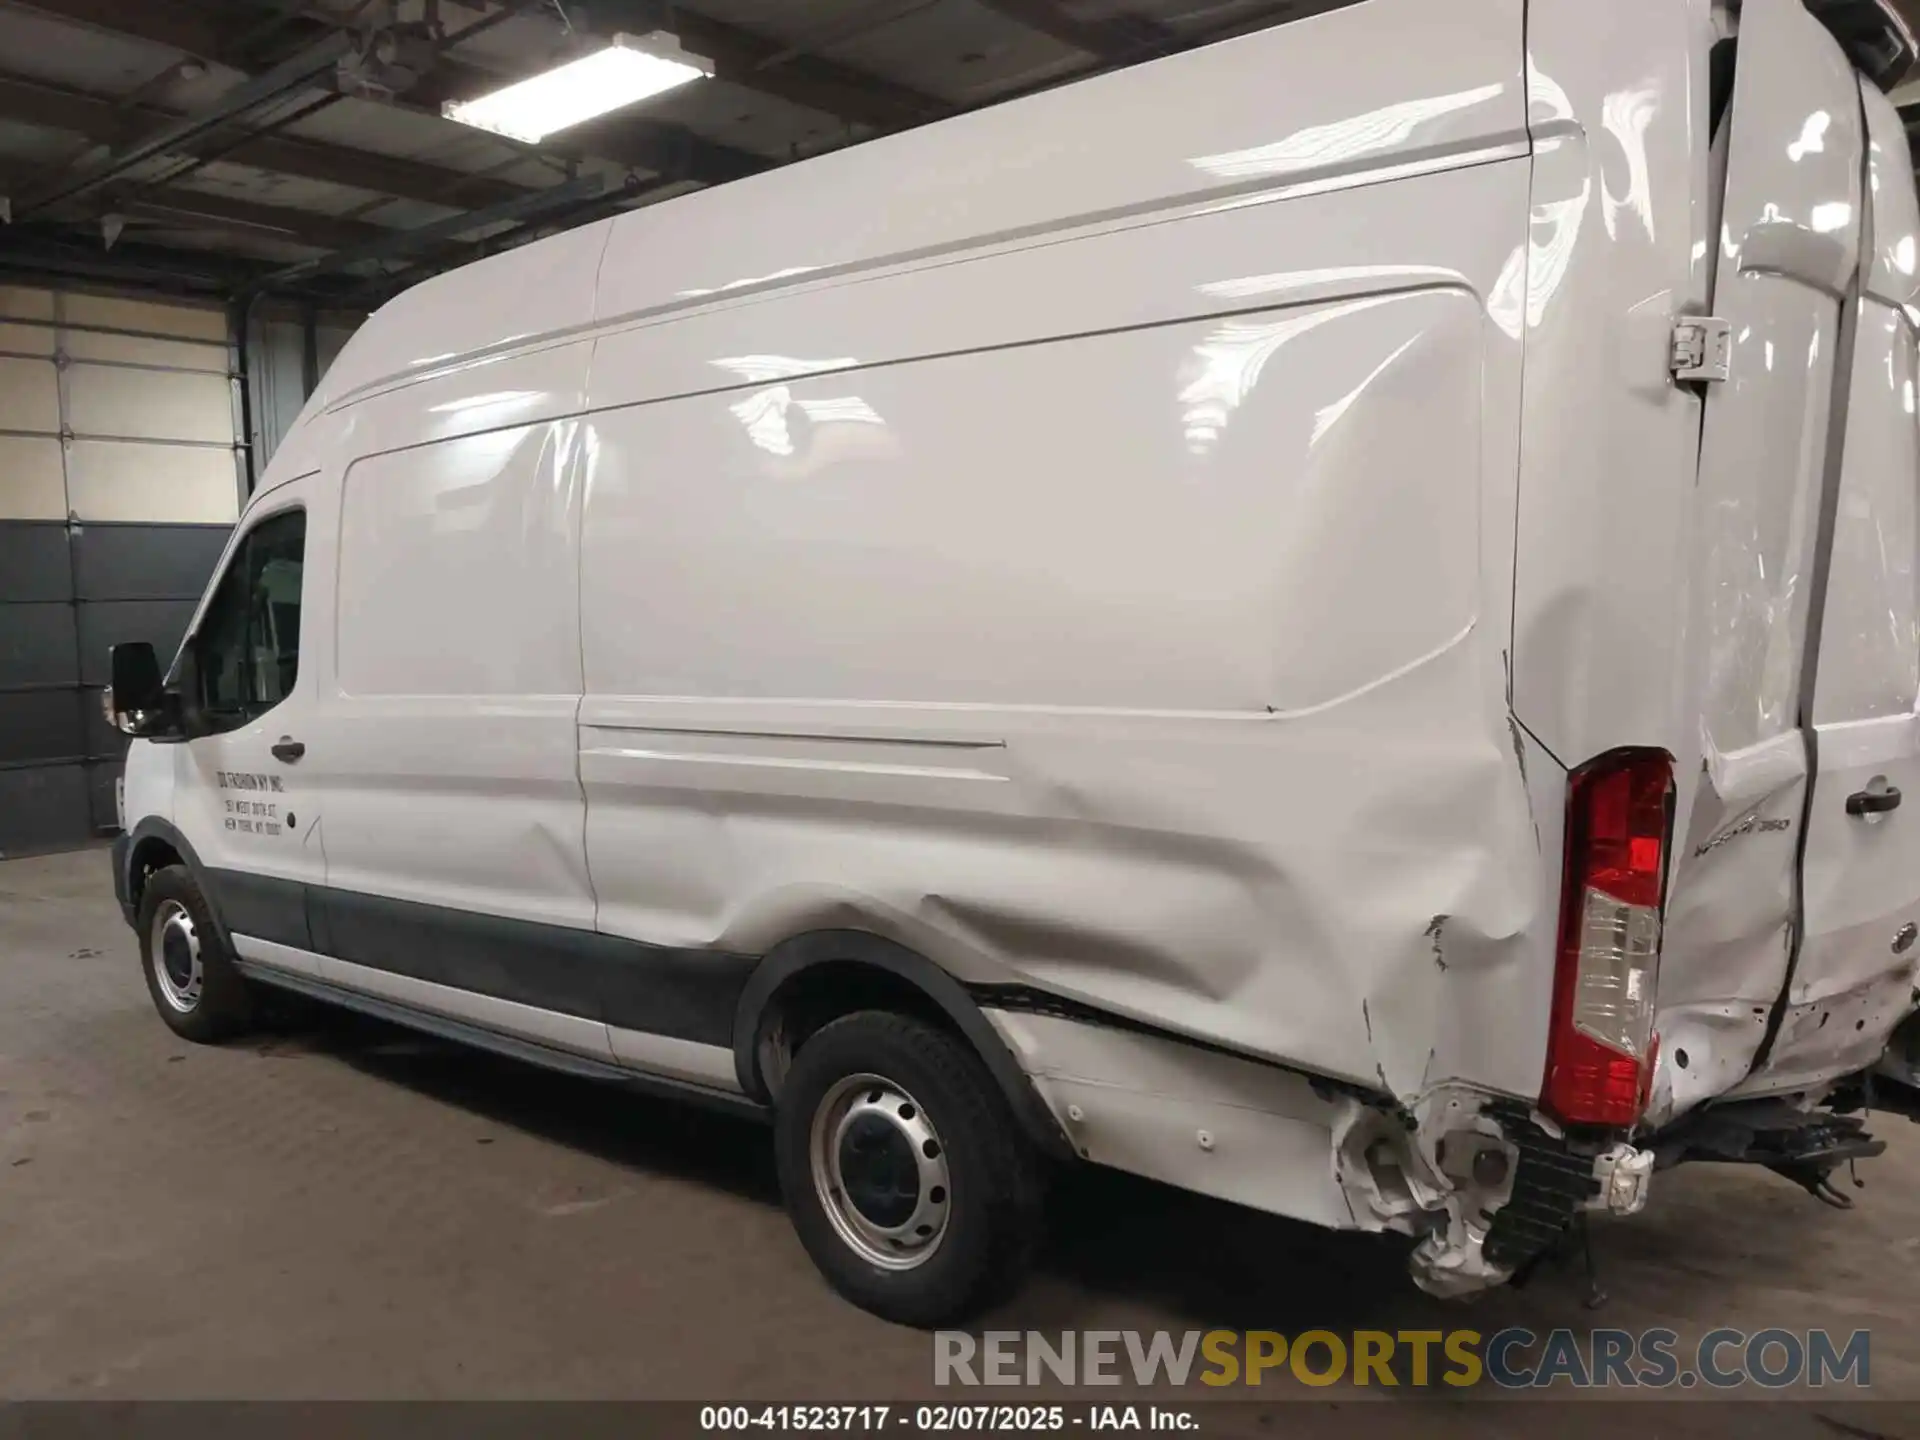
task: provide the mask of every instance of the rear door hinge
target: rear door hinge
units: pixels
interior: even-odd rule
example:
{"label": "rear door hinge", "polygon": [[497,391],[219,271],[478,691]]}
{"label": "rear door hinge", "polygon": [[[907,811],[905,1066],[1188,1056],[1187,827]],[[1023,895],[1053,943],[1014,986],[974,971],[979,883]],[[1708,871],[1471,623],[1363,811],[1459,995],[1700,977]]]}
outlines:
{"label": "rear door hinge", "polygon": [[1728,321],[1712,316],[1684,315],[1676,318],[1672,329],[1670,355],[1670,370],[1675,380],[1682,382],[1725,382],[1730,377],[1731,327]]}

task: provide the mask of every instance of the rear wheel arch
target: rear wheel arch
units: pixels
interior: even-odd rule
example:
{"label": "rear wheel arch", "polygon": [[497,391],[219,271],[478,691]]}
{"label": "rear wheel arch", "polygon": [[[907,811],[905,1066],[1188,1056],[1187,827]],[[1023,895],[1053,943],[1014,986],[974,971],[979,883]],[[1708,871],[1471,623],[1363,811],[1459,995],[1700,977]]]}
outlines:
{"label": "rear wheel arch", "polygon": [[1073,1159],[1072,1146],[1004,1040],[965,988],[936,963],[898,943],[863,931],[817,931],[786,941],[767,954],[750,975],[735,1012],[734,1041],[736,1076],[744,1092],[759,1101],[773,1102],[794,1053],[809,1035],[840,1017],[862,1011],[883,1010],[909,1015],[951,1032],[968,1044],[989,1070],[1028,1135],[1048,1156]]}

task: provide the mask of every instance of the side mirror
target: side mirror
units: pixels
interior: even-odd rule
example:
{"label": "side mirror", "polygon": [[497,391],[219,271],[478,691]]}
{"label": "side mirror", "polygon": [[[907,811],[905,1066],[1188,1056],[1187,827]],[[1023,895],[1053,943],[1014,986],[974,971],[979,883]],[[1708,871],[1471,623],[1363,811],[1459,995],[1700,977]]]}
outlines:
{"label": "side mirror", "polygon": [[151,643],[141,641],[114,645],[110,653],[111,685],[102,698],[107,720],[119,731],[134,736],[150,734],[165,722],[168,702],[156,653]]}

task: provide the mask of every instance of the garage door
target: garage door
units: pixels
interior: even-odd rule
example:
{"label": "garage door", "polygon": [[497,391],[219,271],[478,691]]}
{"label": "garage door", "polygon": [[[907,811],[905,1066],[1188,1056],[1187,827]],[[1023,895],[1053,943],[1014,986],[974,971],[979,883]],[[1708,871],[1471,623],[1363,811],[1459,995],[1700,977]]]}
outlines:
{"label": "garage door", "polygon": [[0,853],[71,845],[111,828],[124,739],[105,725],[98,702],[112,642],[146,638],[170,656],[237,515],[245,472],[237,462],[234,390],[224,314],[218,309],[76,292],[0,286]]}

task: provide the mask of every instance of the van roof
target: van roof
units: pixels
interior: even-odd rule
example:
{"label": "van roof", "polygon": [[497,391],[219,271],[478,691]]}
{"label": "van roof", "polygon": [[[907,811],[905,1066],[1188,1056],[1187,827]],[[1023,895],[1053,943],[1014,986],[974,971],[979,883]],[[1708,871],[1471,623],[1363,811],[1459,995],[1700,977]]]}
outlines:
{"label": "van roof", "polygon": [[1120,223],[1163,208],[1349,184],[1380,171],[1451,167],[1471,158],[1524,153],[1527,145],[1519,1],[1438,0],[1400,7],[1395,45],[1382,49],[1373,5],[1350,6],[906,131],[600,222],[441,275],[407,291],[377,312],[343,352],[321,386],[322,408],[492,352],[525,348],[573,334],[982,245],[1035,243],[1064,224]]}

